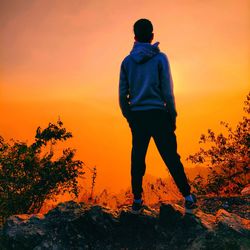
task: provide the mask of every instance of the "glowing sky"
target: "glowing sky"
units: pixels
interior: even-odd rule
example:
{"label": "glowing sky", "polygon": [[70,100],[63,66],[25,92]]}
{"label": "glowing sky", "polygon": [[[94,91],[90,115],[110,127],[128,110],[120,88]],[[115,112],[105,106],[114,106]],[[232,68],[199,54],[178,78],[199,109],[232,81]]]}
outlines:
{"label": "glowing sky", "polygon": [[[74,137],[68,144],[77,150],[77,156],[89,166],[97,165],[97,189],[106,187],[116,191],[130,185],[130,166],[131,138],[130,128],[120,112],[118,100],[118,87],[120,64],[122,60],[130,51],[134,42],[132,28],[135,21],[141,18],[149,18],[153,23],[155,36],[153,42],[160,41],[159,48],[168,55],[172,71],[178,116],[176,132],[179,152],[183,160],[183,164],[188,167],[185,158],[199,148],[198,140],[200,135],[210,128],[220,132],[219,121],[223,120],[235,125],[243,114],[242,105],[250,86],[250,0],[219,0],[202,1],[198,0],[156,1],[122,1],[112,0],[108,1],[62,0],[0,0],[0,134],[7,139],[13,138],[32,142],[37,126],[45,127],[50,122],[56,122],[59,115],[67,129],[73,133]],[[165,166],[151,138],[146,159],[147,165],[147,173],[157,176],[166,177]]]}

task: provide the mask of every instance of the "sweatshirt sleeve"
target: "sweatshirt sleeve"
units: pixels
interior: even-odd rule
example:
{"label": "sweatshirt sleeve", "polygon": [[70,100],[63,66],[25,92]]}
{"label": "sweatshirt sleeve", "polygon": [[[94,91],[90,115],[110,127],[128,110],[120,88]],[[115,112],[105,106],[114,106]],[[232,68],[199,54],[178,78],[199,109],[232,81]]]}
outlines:
{"label": "sweatshirt sleeve", "polygon": [[160,83],[163,97],[166,104],[166,108],[169,110],[172,115],[177,116],[177,115],[174,92],[173,87],[173,83],[170,66],[169,61],[166,55],[165,54],[161,54],[163,55],[160,65],[159,69]]}
{"label": "sweatshirt sleeve", "polygon": [[124,65],[124,60],[121,64],[120,70],[119,87],[119,102],[120,108],[122,112],[123,116],[127,118],[129,116],[130,108],[128,100],[129,88],[128,80],[126,72]]}

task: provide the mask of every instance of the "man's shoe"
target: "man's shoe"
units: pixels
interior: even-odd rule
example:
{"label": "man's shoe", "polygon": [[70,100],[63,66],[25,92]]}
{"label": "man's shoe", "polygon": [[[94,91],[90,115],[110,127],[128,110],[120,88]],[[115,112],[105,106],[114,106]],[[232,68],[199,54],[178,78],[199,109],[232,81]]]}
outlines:
{"label": "man's shoe", "polygon": [[142,199],[140,203],[134,201],[132,205],[132,208],[131,213],[135,214],[139,214],[143,211],[144,207],[143,205],[143,201]]}
{"label": "man's shoe", "polygon": [[194,209],[198,208],[197,203],[196,205],[197,200],[195,195],[194,194],[190,194],[189,197],[189,199],[186,199],[185,197],[185,213],[190,214],[192,214]]}

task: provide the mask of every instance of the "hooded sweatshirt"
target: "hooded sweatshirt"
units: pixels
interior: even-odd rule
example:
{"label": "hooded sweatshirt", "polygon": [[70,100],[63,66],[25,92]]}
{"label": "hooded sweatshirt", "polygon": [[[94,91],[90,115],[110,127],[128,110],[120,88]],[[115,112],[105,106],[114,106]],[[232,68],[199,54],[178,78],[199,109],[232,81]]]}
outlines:
{"label": "hooded sweatshirt", "polygon": [[135,41],[132,49],[129,55],[126,56],[123,60],[120,67],[119,92],[119,104],[124,117],[128,118],[130,111],[142,110],[159,109],[165,110],[175,116],[177,115],[173,90],[173,83],[168,59],[165,53],[161,52],[158,46],[159,42],[153,44],[147,43],[143,43]]}

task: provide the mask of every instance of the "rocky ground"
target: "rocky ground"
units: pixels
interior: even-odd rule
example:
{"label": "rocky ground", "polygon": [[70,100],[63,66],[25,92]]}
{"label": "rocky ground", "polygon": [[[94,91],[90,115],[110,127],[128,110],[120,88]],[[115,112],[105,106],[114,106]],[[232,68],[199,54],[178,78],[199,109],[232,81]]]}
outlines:
{"label": "rocky ground", "polygon": [[33,249],[37,250],[42,249],[66,250],[73,249],[146,249],[172,249],[208,249],[230,249],[234,250],[241,249],[250,249],[250,239],[249,196],[239,197],[221,198],[204,197],[198,200],[200,208],[192,215],[185,215],[183,209],[181,202],[173,205],[162,203],[154,207],[145,207],[144,212],[140,215],[131,214],[129,205],[122,207],[118,210],[114,210],[97,205],[93,206],[72,201],[61,203],[44,215],[40,214],[32,215],[14,215],[8,218],[0,232],[0,249]]}

